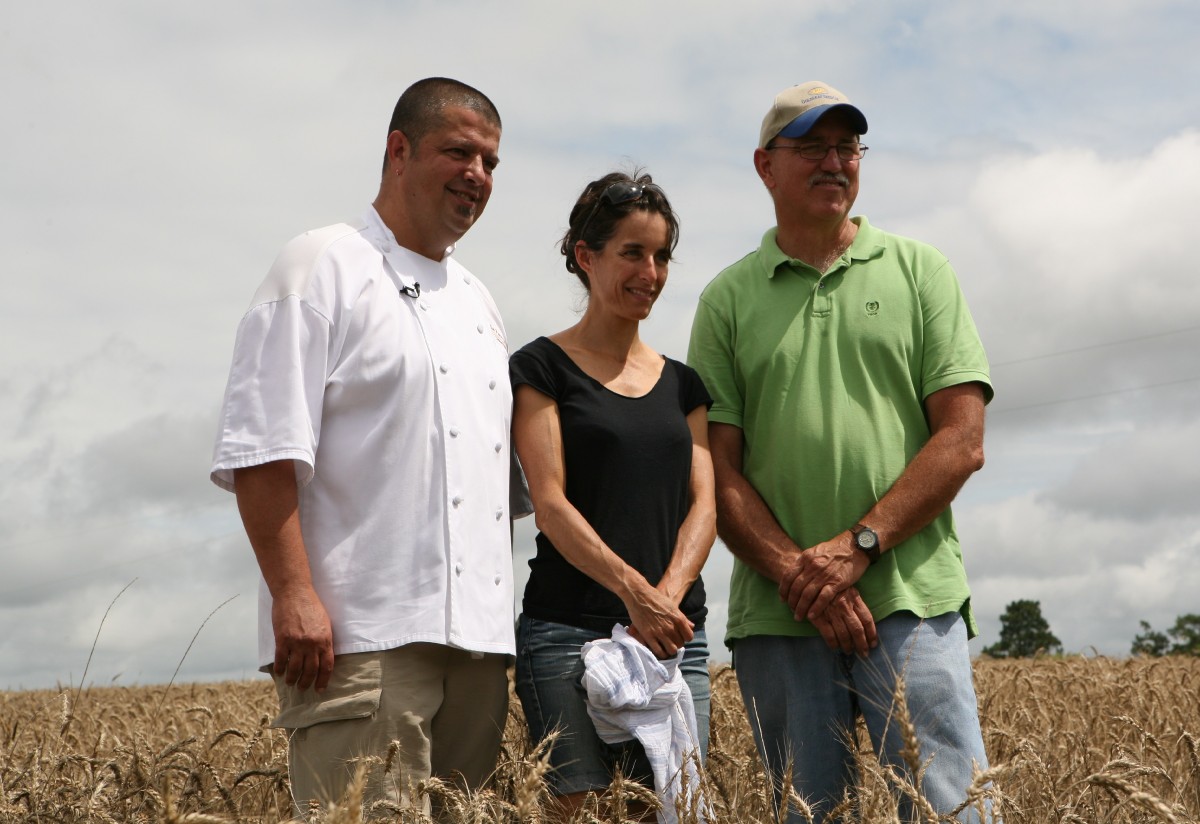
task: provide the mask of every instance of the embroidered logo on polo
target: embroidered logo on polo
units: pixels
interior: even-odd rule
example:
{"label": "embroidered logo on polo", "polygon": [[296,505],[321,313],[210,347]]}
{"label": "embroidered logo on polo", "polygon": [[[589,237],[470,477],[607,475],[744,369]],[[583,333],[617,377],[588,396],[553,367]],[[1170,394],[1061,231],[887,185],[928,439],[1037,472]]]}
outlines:
{"label": "embroidered logo on polo", "polygon": [[865,310],[868,315],[874,315],[878,314],[879,308],[879,303],[876,301],[868,301],[865,305]]}

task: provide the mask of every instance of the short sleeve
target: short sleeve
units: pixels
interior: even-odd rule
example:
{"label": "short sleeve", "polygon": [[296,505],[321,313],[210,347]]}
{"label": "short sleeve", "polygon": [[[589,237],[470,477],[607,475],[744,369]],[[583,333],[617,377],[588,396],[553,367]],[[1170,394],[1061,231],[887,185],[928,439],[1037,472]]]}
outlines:
{"label": "short sleeve", "polygon": [[561,371],[554,368],[551,359],[553,355],[551,348],[554,344],[545,338],[538,338],[523,347],[511,356],[509,362],[510,379],[514,394],[519,385],[528,385],[545,395],[557,401],[561,400],[562,384]]}
{"label": "short sleeve", "polygon": [[303,487],[313,476],[328,371],[330,330],[329,321],[294,295],[253,307],[240,322],[234,349],[234,355],[223,404],[210,478],[221,488],[234,491],[234,470],[280,460],[296,460],[297,482]]}
{"label": "short sleeve", "polygon": [[685,414],[689,414],[697,408],[703,406],[706,410],[712,407],[713,401],[698,373],[690,367],[679,362],[671,361],[678,375],[681,408]]}
{"label": "short sleeve", "polygon": [[698,305],[692,328],[687,360],[688,364],[697,372],[703,386],[712,399],[709,408],[709,422],[724,423],[742,427],[744,411],[744,399],[735,377],[735,365],[733,353],[733,334],[727,319],[702,295]]}
{"label": "short sleeve", "polygon": [[923,334],[921,397],[925,398],[939,390],[962,383],[977,382],[983,386],[985,402],[990,402],[994,394],[990,379],[986,354],[956,275],[949,262],[942,262],[920,285]]}

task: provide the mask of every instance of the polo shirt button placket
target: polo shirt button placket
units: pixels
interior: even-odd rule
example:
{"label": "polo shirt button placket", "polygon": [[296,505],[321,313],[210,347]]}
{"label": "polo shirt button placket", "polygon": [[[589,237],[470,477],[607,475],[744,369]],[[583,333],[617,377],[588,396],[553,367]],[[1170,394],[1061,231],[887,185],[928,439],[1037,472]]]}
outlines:
{"label": "polo shirt button placket", "polygon": [[832,299],[830,294],[830,290],[826,289],[828,275],[820,277],[814,292],[813,309],[814,313],[822,315],[826,314],[830,311]]}

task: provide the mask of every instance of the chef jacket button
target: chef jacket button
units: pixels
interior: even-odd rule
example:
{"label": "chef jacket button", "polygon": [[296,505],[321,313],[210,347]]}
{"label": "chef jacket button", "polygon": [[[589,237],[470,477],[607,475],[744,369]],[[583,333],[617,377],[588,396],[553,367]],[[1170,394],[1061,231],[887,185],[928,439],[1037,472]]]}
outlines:
{"label": "chef jacket button", "polygon": [[490,389],[494,390],[496,386],[496,380],[492,379],[494,380],[489,381],[488,385]]}
{"label": "chef jacket button", "polygon": [[453,506],[456,507],[460,506],[464,499],[461,495],[456,495],[451,501]]}
{"label": "chef jacket button", "polygon": [[450,436],[453,438],[457,438],[460,432],[460,430],[456,427],[452,427],[449,431]]}
{"label": "chef jacket button", "polygon": [[484,332],[484,328],[485,328],[482,324],[478,324],[476,328],[477,328],[477,332],[481,334]]}
{"label": "chef jacket button", "polygon": [[449,365],[443,362],[439,367],[440,372],[444,374],[448,373],[449,369]]}
{"label": "chef jacket button", "polygon": [[496,585],[500,585],[502,581],[502,576],[497,574],[494,578],[494,582]]}
{"label": "chef jacket button", "polygon": [[498,453],[502,450],[503,446],[501,442],[497,442],[494,447],[494,450]]}
{"label": "chef jacket button", "polygon": [[496,519],[499,520],[502,518],[504,513],[502,508],[497,508],[495,515]]}
{"label": "chef jacket button", "polygon": [[456,563],[455,567],[455,571],[456,575],[461,575],[463,571],[463,565],[460,563]]}

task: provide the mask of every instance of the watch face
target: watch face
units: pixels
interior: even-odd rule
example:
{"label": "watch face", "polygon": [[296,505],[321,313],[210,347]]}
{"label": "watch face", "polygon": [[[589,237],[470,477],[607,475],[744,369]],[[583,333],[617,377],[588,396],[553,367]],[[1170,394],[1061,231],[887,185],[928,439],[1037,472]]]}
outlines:
{"label": "watch face", "polygon": [[861,548],[866,549],[871,549],[875,547],[878,541],[877,535],[871,529],[865,529],[856,536],[857,545]]}

